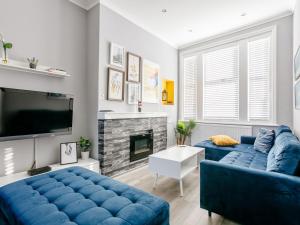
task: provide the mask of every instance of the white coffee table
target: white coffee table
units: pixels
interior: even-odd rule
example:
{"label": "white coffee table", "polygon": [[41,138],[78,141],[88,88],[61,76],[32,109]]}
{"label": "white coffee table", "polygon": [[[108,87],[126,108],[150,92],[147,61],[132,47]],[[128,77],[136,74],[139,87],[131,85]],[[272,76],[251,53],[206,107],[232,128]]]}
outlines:
{"label": "white coffee table", "polygon": [[187,146],[183,147],[175,146],[149,156],[149,169],[155,174],[154,189],[156,186],[157,180],[159,175],[170,177],[179,180],[180,186],[180,195],[183,196],[183,186],[182,179],[196,168],[198,167],[198,158],[200,153],[204,153],[204,148],[202,148]]}

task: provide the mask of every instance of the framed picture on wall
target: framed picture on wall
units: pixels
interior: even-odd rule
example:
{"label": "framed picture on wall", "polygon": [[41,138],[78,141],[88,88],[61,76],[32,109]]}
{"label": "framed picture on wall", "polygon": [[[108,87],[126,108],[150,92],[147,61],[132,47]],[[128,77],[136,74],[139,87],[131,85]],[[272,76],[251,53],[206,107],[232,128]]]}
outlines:
{"label": "framed picture on wall", "polygon": [[124,79],[125,75],[123,71],[112,68],[108,68],[108,74],[107,93],[107,99],[113,101],[123,101],[124,99]]}
{"label": "framed picture on wall", "polygon": [[128,83],[127,91],[128,93],[128,104],[133,104],[137,105],[139,100],[140,100],[140,84],[134,83]]}
{"label": "framed picture on wall", "polygon": [[125,64],[125,51],[124,47],[121,46],[117,44],[113,43],[111,43],[110,46],[110,65],[122,68],[124,68]]}
{"label": "framed picture on wall", "polygon": [[294,60],[294,66],[295,80],[297,80],[300,76],[300,45],[296,53]]}
{"label": "framed picture on wall", "polygon": [[143,60],[143,66],[142,85],[142,94],[143,102],[150,103],[158,103],[159,101],[159,80],[160,66],[157,64],[147,60]]}
{"label": "framed picture on wall", "polygon": [[67,143],[62,143],[60,146],[60,164],[62,165],[76,163],[78,162],[77,153],[77,143],[75,142],[71,142]]}
{"label": "framed picture on wall", "polygon": [[298,81],[295,85],[295,109],[300,110],[300,80],[298,80]]}
{"label": "framed picture on wall", "polygon": [[140,82],[141,70],[141,57],[132,53],[128,52],[127,55],[127,81],[132,82]]}

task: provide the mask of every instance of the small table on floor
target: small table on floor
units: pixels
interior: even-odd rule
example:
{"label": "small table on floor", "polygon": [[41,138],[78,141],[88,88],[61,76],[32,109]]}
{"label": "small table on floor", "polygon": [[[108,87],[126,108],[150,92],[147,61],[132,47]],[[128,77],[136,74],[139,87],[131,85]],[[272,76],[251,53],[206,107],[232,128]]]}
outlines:
{"label": "small table on floor", "polygon": [[204,153],[204,148],[202,148],[187,146],[182,147],[180,146],[175,146],[151,155],[149,157],[149,169],[156,174],[154,185],[155,189],[157,181],[159,175],[170,177],[179,180],[180,184],[180,195],[183,196],[183,188],[182,179],[196,168],[198,167],[198,158],[200,153]]}

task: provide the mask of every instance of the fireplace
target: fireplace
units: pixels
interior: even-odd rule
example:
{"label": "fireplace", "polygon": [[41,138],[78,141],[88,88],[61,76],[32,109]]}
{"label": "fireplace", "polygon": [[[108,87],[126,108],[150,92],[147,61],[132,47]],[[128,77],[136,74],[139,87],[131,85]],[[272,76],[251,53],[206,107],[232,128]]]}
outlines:
{"label": "fireplace", "polygon": [[153,153],[153,130],[148,130],[146,131],[136,135],[131,135],[130,138],[130,162],[133,162],[138,160],[143,159],[147,157],[151,154]]}

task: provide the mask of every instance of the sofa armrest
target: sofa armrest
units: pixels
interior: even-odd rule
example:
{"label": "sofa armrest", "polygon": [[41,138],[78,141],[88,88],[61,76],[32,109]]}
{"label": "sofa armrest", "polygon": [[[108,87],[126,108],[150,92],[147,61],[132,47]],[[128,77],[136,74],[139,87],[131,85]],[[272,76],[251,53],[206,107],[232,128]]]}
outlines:
{"label": "sofa armrest", "polygon": [[246,224],[270,224],[274,225],[281,224],[288,224],[295,225],[300,223],[300,178],[292,176],[235,166],[209,160],[205,160],[200,163],[201,178],[200,199],[200,206],[208,210],[222,215],[230,219]]}
{"label": "sofa armrest", "polygon": [[256,137],[252,136],[241,136],[241,144],[249,144],[253,145],[256,139]]}

